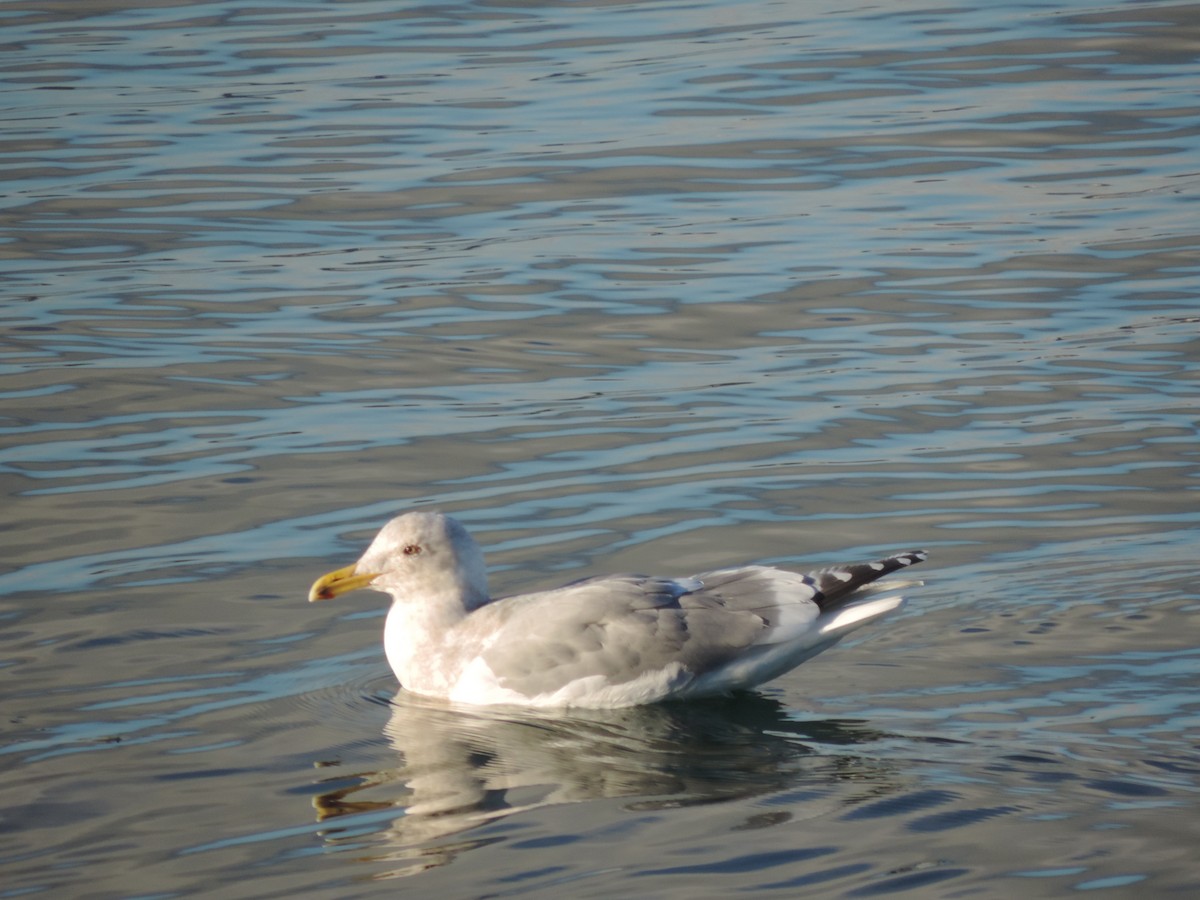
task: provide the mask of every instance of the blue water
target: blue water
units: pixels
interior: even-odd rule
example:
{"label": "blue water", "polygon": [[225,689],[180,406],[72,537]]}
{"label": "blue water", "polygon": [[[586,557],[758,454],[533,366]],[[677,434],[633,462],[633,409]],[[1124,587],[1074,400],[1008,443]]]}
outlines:
{"label": "blue water", "polygon": [[[0,317],[0,598],[1,897],[374,896],[407,890],[430,896],[1038,896],[1195,894],[1200,723],[1195,557],[1200,541],[1200,299],[1198,5],[1194,3],[887,5],[675,2],[421,5],[399,2],[36,4],[15,0],[0,7]],[[445,709],[399,694],[379,645],[384,598],[363,594],[312,607],[303,601],[313,578],[352,559],[387,517],[412,506],[439,506],[466,521],[487,552],[496,594],[618,569],[681,574],[752,560],[797,568],[923,545],[932,556],[900,614],[746,698],[572,717]]]}

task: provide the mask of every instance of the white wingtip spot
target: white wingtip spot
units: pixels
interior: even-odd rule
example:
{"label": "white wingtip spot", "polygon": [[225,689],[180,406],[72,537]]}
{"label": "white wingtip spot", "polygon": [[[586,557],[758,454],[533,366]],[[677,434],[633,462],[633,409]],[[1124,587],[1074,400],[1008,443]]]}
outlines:
{"label": "white wingtip spot", "polygon": [[903,596],[893,595],[866,602],[856,603],[839,611],[821,627],[821,634],[848,631],[894,610],[905,603]]}

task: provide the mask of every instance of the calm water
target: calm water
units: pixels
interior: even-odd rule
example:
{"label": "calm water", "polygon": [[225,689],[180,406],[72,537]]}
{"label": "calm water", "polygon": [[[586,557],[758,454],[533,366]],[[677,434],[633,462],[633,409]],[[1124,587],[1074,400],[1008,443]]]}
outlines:
{"label": "calm water", "polygon": [[[1189,896],[1200,891],[1200,598],[1195,589],[1200,530],[1200,5],[1189,3],[498,2],[56,3],[11,0],[0,6],[2,429],[0,896],[107,897],[836,897]],[[804,566],[915,546],[932,551],[912,603],[889,622],[746,698],[567,718],[445,708],[399,696],[379,646],[384,598],[361,593],[336,604],[305,604],[312,578],[349,560],[395,511],[433,504],[463,517],[488,551],[498,594],[616,569],[680,574],[749,560]]]}

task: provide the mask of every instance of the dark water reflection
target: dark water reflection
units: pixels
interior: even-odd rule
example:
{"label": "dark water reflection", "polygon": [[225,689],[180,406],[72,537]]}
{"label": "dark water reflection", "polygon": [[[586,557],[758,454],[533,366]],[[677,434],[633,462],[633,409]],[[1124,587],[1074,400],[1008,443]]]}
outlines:
{"label": "dark water reflection", "polygon": [[[356,834],[356,817],[389,809],[396,818],[384,832],[371,838],[372,852],[392,862],[409,857],[414,872],[447,862],[472,843],[445,839],[538,807],[620,797],[627,811],[667,810],[788,791],[798,803],[802,792],[812,801],[827,794],[831,782],[853,782],[858,801],[879,797],[896,789],[888,761],[856,754],[857,745],[871,746],[883,737],[865,722],[794,721],[780,702],[753,693],[715,701],[626,710],[578,712],[569,716],[506,708],[484,709],[437,704],[402,692],[394,698],[385,734],[398,756],[394,768],[331,778],[335,786],[313,799],[320,820],[331,825],[323,834],[335,847],[348,830],[361,853],[361,834]],[[782,810],[748,818],[745,829],[788,821],[793,813]]]}

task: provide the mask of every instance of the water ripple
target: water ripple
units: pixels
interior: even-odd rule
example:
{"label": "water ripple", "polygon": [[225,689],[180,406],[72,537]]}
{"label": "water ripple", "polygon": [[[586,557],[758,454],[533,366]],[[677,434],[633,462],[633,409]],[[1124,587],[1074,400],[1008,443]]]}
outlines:
{"label": "water ripple", "polygon": [[[8,735],[6,891],[104,894],[356,894],[366,879],[404,877],[428,895],[675,895],[701,875],[714,892],[1056,894],[1100,889],[1195,894],[1190,799],[1197,789],[1193,702],[1197,447],[1195,3],[889,6],[676,3],[244,6],[164,0],[151,6],[9,2],[4,7],[0,228],[0,477],[4,500],[0,646]],[[462,515],[487,549],[498,594],[607,570],[686,572],[752,560],[801,566],[920,544],[934,551],[925,587],[887,626],[733,704],[574,723],[415,707],[398,698],[379,646],[379,603],[305,604],[311,578],[353,558],[377,525],[403,507],[436,505]]]}

